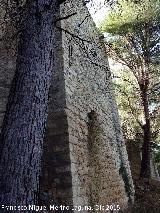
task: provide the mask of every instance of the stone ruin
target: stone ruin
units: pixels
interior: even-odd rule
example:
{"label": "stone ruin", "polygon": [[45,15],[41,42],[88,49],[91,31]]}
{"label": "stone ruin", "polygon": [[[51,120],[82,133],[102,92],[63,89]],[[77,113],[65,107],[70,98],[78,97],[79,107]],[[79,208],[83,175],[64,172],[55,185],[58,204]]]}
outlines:
{"label": "stone ruin", "polygon": [[[133,202],[134,190],[125,144],[123,138],[113,91],[107,57],[95,25],[86,7],[81,0],[76,1],[74,0],[61,4],[57,15],[60,17],[55,24],[55,31],[56,39],[54,60],[55,60],[55,71],[52,78],[52,84],[50,89],[48,118],[46,134],[44,141],[44,148],[42,164],[42,172],[40,180],[40,202],[45,205],[62,204],[68,206],[79,206],[83,207],[89,205],[119,205],[121,209],[125,209],[129,202]],[[0,85],[0,125],[2,125],[3,117],[5,112],[8,94],[16,66],[15,57],[10,51],[6,50],[3,39],[1,48]],[[82,210],[79,212],[87,212],[87,210]],[[76,208],[73,212],[77,212]],[[69,18],[62,18],[67,16]]]}

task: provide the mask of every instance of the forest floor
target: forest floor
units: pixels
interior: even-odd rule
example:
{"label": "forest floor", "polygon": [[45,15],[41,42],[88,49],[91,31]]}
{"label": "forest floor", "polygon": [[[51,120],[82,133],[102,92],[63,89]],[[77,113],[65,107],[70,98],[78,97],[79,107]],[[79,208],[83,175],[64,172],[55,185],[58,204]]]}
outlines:
{"label": "forest floor", "polygon": [[149,186],[145,187],[140,183],[138,182],[140,181],[135,181],[135,203],[132,212],[135,213],[160,213],[160,181],[152,180],[150,180],[150,182]]}
{"label": "forest floor", "polygon": [[[141,163],[140,153],[139,144],[135,142],[137,141],[128,140],[126,143],[127,147],[128,156],[130,164],[132,176],[134,182],[135,190],[135,200],[134,207],[132,207],[131,213],[160,213],[160,181],[158,181],[151,179],[149,185],[147,186],[143,184],[139,180],[140,165]],[[130,211],[126,212],[129,213],[130,213]]]}

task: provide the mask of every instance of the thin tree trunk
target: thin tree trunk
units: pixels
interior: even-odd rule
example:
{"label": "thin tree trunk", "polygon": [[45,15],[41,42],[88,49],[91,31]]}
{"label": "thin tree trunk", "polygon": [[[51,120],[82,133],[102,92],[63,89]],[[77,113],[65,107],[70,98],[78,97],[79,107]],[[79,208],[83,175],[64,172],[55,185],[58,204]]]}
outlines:
{"label": "thin tree trunk", "polygon": [[[25,19],[23,29],[20,40],[18,50],[17,66],[9,97],[6,113],[2,129],[1,144],[1,148],[0,152],[1,156],[0,161],[0,204],[9,205],[22,205],[35,204],[38,190],[40,169],[44,131],[46,122],[47,113],[48,93],[50,84],[51,74],[53,67],[53,44],[54,40],[53,29],[54,14],[55,8],[52,11],[50,5],[51,0],[27,0]],[[52,1],[52,6],[55,6],[55,1]]]}
{"label": "thin tree trunk", "polygon": [[150,167],[150,155],[151,149],[150,145],[151,141],[151,131],[150,124],[149,107],[147,91],[147,87],[143,87],[142,92],[142,101],[144,109],[145,123],[145,125],[143,127],[143,133],[144,131],[143,138],[142,155],[141,165],[140,178],[144,178],[149,179],[151,174]]}

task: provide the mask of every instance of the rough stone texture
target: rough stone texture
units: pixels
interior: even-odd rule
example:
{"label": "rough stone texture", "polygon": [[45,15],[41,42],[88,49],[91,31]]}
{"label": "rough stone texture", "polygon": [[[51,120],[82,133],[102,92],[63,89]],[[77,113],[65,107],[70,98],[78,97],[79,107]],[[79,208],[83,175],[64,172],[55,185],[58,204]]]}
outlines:
{"label": "rough stone texture", "polygon": [[155,162],[154,156],[152,152],[151,157],[151,177],[156,180],[160,181],[160,177],[157,166]]}
{"label": "rough stone texture", "polygon": [[[76,2],[76,7],[73,0],[72,4],[67,2],[61,8],[61,13],[63,17],[74,12],[78,13],[65,20],[62,20],[61,25],[63,29],[62,37],[64,54],[64,68],[66,99],[66,107],[69,129],[69,140],[72,178],[73,196],[73,204],[83,206],[89,204],[93,204],[110,205],[114,203],[118,204],[122,207],[127,205],[128,199],[125,188],[130,187],[132,192],[133,188],[128,162],[127,155],[119,124],[117,111],[115,101],[112,94],[112,88],[110,80],[108,78],[109,74],[108,63],[105,57],[103,47],[100,46],[99,37],[94,24],[85,7],[83,7],[81,1]],[[88,148],[89,139],[88,138],[88,115],[93,109],[97,115],[97,120],[94,128],[98,127],[100,129],[94,139],[92,148]],[[72,36],[64,30],[66,30],[77,35],[84,40],[87,40],[91,42],[87,42]],[[127,176],[128,183],[124,183],[124,176]],[[124,168],[125,172],[121,172]],[[131,197],[133,194],[129,192]]]}
{"label": "rough stone texture", "polygon": [[[53,76],[50,91],[49,100],[48,119],[46,131],[46,136],[44,142],[43,156],[42,163],[41,191],[40,198],[42,204],[49,205],[55,204],[72,205],[72,186],[71,167],[69,151],[69,139],[68,128],[67,115],[65,109],[66,105],[65,94],[65,82],[63,68],[64,70],[63,64],[62,41],[62,32],[56,28],[55,31],[56,36],[56,40],[54,58],[55,73],[53,73]],[[59,11],[57,15],[59,18]]]}
{"label": "rough stone texture", "polygon": [[[44,149],[42,165],[41,186],[40,201],[44,204],[61,204],[73,206],[98,205],[105,205],[118,204],[123,209],[127,207],[129,201],[133,200],[134,191],[127,154],[119,122],[118,114],[111,82],[109,78],[110,74],[108,67],[108,62],[105,56],[105,52],[101,43],[94,23],[87,9],[80,0],[78,2],[74,0],[61,4],[58,14],[60,18],[70,16],[54,23],[56,26],[55,31],[57,39],[54,56],[56,71],[53,75],[50,94],[47,129],[44,144]],[[0,78],[0,90],[2,91],[0,95],[0,127],[4,116],[6,102],[12,77],[15,69],[15,57],[10,56],[2,47],[1,57]],[[87,212],[82,210],[80,212]]]}

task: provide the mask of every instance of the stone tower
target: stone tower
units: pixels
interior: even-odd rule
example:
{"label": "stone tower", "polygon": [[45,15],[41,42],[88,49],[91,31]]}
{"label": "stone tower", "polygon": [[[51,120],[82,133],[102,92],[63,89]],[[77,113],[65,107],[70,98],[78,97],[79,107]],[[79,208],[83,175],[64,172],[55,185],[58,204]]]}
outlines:
{"label": "stone tower", "polygon": [[[107,209],[106,205],[119,205],[121,209],[127,208],[128,203],[133,201],[134,191],[127,154],[119,122],[118,114],[113,91],[110,79],[110,73],[104,49],[101,43],[94,23],[85,5],[82,0],[71,0],[61,4],[57,16],[57,20],[54,24],[57,41],[55,45],[55,53],[54,57],[56,70],[53,74],[50,92],[48,118],[46,134],[44,141],[44,150],[42,164],[42,170],[40,191],[40,202],[45,205],[53,205],[55,204],[75,207],[78,206],[82,208],[80,212],[87,212],[84,206],[104,205]],[[7,51],[2,42],[1,49],[0,86],[0,126],[5,112],[6,103],[11,81],[15,70],[15,57]],[[77,208],[72,211],[77,213]]]}

